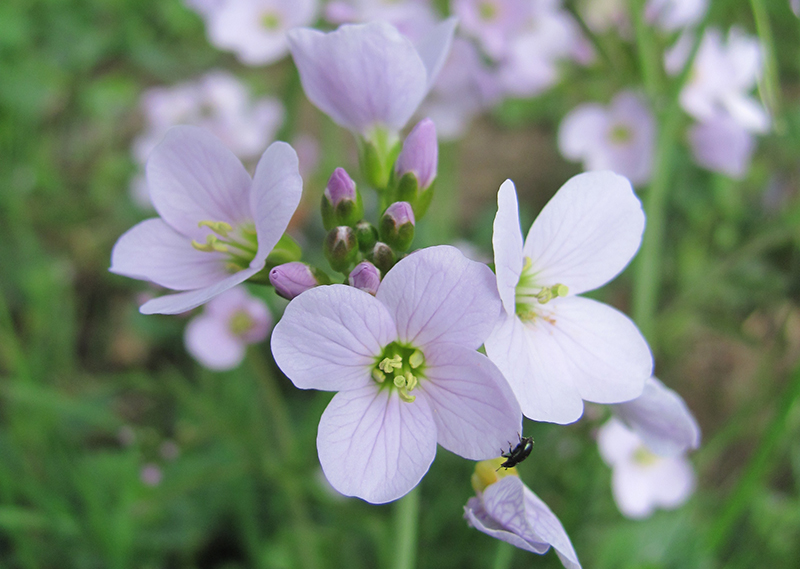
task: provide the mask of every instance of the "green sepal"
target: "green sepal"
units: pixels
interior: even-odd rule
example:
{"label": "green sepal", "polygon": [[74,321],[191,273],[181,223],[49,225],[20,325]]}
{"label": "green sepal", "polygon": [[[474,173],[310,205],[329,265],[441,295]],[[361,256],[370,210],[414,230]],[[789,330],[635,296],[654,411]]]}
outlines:
{"label": "green sepal", "polygon": [[266,259],[266,267],[267,271],[272,268],[279,265],[300,260],[302,256],[302,249],[298,243],[292,238],[288,234],[284,233]]}
{"label": "green sepal", "polygon": [[325,194],[322,195],[321,209],[323,225],[326,231],[329,231],[335,227],[340,226],[349,226],[354,227],[357,222],[363,217],[364,210],[362,197],[360,193],[356,190],[356,200],[343,199],[334,207]]}
{"label": "green sepal", "polygon": [[355,231],[360,251],[365,252],[370,251],[378,240],[378,232],[377,228],[366,220],[360,220],[355,227]]}
{"label": "green sepal", "polygon": [[358,243],[354,230],[348,226],[340,226],[331,229],[325,238],[323,249],[326,258],[333,269],[344,274],[348,274],[350,270],[355,264],[359,252]]}

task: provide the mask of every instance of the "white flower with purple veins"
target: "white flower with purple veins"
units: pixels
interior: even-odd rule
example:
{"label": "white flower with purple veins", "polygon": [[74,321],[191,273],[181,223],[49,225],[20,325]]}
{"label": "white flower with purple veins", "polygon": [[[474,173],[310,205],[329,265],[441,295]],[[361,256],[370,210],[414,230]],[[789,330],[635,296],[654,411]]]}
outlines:
{"label": "white flower with purple veins", "polygon": [[328,115],[339,125],[370,140],[385,138],[391,146],[397,139],[397,134],[407,123],[425,97],[443,64],[449,50],[455,26],[455,19],[449,19],[434,27],[430,34],[417,45],[386,22],[344,25],[334,32],[326,33],[312,29],[295,29],[288,33],[289,45],[306,94],[312,103]]}
{"label": "white flower with purple veins", "polygon": [[203,313],[193,318],[186,327],[184,339],[187,350],[201,365],[212,370],[228,370],[237,367],[242,361],[245,355],[247,345],[261,342],[266,338],[272,323],[272,318],[264,301],[252,296],[241,286],[237,286],[212,299],[205,307]]}
{"label": "white flower with purple veins", "polygon": [[602,303],[576,295],[598,288],[616,276],[628,264],[640,245],[645,219],[640,203],[626,179],[611,172],[591,172],[572,177],[555,195],[536,218],[523,244],[514,185],[509,179],[499,188],[493,238],[497,283],[504,310],[503,318],[485,343],[486,353],[507,378],[526,416],[534,420],[561,423],[572,423],[582,415],[584,400],[601,403],[616,403],[639,397],[652,371],[653,361],[648,345],[632,321],[620,312]]}
{"label": "white flower with purple veins", "polygon": [[558,139],[559,149],[563,156],[569,159],[582,161],[586,170],[611,170],[626,177],[635,185],[641,185],[649,181],[652,169],[656,131],[654,117],[644,100],[633,92],[623,91],[615,96],[608,107],[595,103],[582,104],[575,108],[563,119],[559,128]]}
{"label": "white flower with purple veins", "polygon": [[218,48],[233,51],[241,62],[247,65],[263,65],[272,63],[282,58],[288,51],[286,36],[287,31],[294,27],[311,25],[315,20],[318,9],[318,0],[226,0],[218,5],[206,10],[201,10],[201,15],[205,18],[210,42]]}
{"label": "white flower with purple veins", "polygon": [[545,554],[552,546],[565,567],[569,569],[580,569],[581,565],[567,534],[557,517],[541,499],[521,481],[514,468],[502,471],[497,468],[499,460],[478,463],[472,479],[477,495],[469,500],[464,508],[465,512],[464,516],[471,526],[486,534],[524,550],[539,554]]}
{"label": "white flower with purple veins", "polygon": [[722,114],[728,114],[742,127],[751,132],[763,133],[769,130],[770,118],[763,106],[748,94],[755,86],[763,64],[761,50],[757,39],[747,36],[739,29],[735,27],[730,29],[726,43],[718,29],[707,29],[694,61],[691,75],[689,80],[680,93],[680,102],[684,110],[699,121],[708,121]]}
{"label": "white flower with purple veins", "polygon": [[689,128],[688,137],[694,160],[703,168],[726,175],[734,179],[740,179],[744,177],[749,169],[750,163],[756,142],[754,136],[744,128],[728,114],[720,113],[719,115],[702,122],[696,123]]}
{"label": "white flower with purple veins", "polygon": [[695,476],[691,464],[684,454],[669,456],[661,456],[650,450],[643,439],[633,431],[629,429],[618,419],[613,418],[600,428],[598,435],[598,444],[601,456],[612,469],[612,492],[616,503],[622,514],[630,518],[639,519],[647,517],[657,508],[673,509],[683,504],[693,492],[695,485]]}
{"label": "white flower with purple veins", "polygon": [[443,245],[418,251],[401,260],[386,274],[375,296],[345,285],[318,286],[298,296],[288,306],[272,335],[272,352],[279,367],[298,388],[337,391],[320,420],[317,439],[318,457],[329,483],[342,494],[359,497],[371,503],[385,503],[401,497],[417,485],[434,459],[437,444],[472,461],[495,457],[521,430],[521,415],[518,404],[498,368],[477,350],[491,331],[501,309],[492,273],[486,266],[469,260],[454,248]]}
{"label": "white flower with purple veins", "polygon": [[153,204],[160,217],[143,221],[122,235],[112,250],[111,272],[148,281],[181,292],[150,300],[141,307],[141,313],[177,314],[192,309],[253,276],[265,267],[267,257],[282,236],[300,200],[302,185],[296,154],[290,145],[278,141],[269,146],[259,161],[252,179],[236,156],[215,136],[198,127],[180,126],[169,130],[161,144],[152,152],[146,168],[148,186]]}

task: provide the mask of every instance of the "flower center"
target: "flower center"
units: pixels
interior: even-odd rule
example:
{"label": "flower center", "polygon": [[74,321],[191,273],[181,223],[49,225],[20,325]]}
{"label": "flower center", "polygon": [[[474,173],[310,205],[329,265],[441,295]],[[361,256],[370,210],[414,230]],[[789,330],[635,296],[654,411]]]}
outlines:
{"label": "flower center", "polygon": [[236,336],[242,336],[251,330],[254,324],[254,322],[250,315],[244,310],[238,310],[229,319],[228,325],[230,332]]}
{"label": "flower center", "polygon": [[414,401],[416,396],[409,394],[419,383],[418,378],[423,377],[425,358],[422,352],[412,346],[401,345],[395,341],[386,346],[382,354],[377,360],[371,374],[374,381],[382,386],[395,387],[401,399],[409,403]]}
{"label": "flower center", "polygon": [[643,446],[639,446],[634,452],[632,457],[634,462],[639,465],[644,467],[648,467],[653,465],[659,461],[660,457],[651,452],[650,450]]}
{"label": "flower center", "polygon": [[226,267],[230,273],[234,273],[249,267],[251,261],[255,258],[258,248],[257,233],[253,224],[244,224],[235,229],[229,224],[223,221],[213,221],[205,220],[198,223],[198,227],[208,227],[213,233],[207,234],[205,244],[192,239],[192,245],[197,251],[226,253]]}
{"label": "flower center", "polygon": [[498,10],[496,4],[492,2],[481,2],[478,8],[478,11],[480,18],[486,21],[493,20],[497,15]]}
{"label": "flower center", "polygon": [[262,26],[268,30],[275,30],[279,28],[281,23],[281,19],[279,13],[275,11],[271,11],[262,14],[261,18],[261,22]]}
{"label": "flower center", "polygon": [[616,124],[609,130],[609,138],[612,143],[619,144],[624,144],[630,142],[632,139],[632,132],[630,128],[624,125],[620,124]]}
{"label": "flower center", "polygon": [[524,265],[515,292],[515,312],[522,321],[533,321],[539,314],[540,306],[546,304],[554,298],[567,296],[569,289],[565,284],[555,284],[551,286],[543,286],[537,282],[537,272],[533,270],[530,257],[525,257]]}

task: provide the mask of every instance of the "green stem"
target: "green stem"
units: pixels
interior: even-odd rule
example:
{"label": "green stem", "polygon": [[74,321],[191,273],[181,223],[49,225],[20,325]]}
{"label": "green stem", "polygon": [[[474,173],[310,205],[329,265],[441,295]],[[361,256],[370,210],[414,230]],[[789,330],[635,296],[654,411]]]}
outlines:
{"label": "green stem", "polygon": [[508,543],[503,541],[498,541],[494,562],[493,561],[492,569],[508,569],[511,565],[515,548],[515,547]]}
{"label": "green stem", "polygon": [[786,429],[790,414],[795,405],[800,398],[800,365],[794,371],[789,384],[783,397],[779,398],[780,404],[774,417],[758,447],[748,464],[736,487],[727,501],[725,507],[712,526],[709,533],[709,549],[716,552],[727,543],[731,531],[759,488],[763,479],[771,471],[773,454],[780,441]]}
{"label": "green stem", "polygon": [[394,509],[395,527],[394,532],[396,547],[393,569],[412,569],[416,566],[417,550],[418,523],[420,499],[420,490],[418,485],[395,504]]}
{"label": "green stem", "polygon": [[[764,60],[762,75],[758,83],[759,94],[769,110],[774,120],[780,115],[780,93],[778,73],[778,67],[775,55],[773,35],[766,8],[762,0],[751,0],[750,2]],[[782,134],[786,126],[780,121],[776,121],[774,126],[777,133]]]}
{"label": "green stem", "polygon": [[631,4],[632,18],[634,22],[637,50],[642,77],[647,94],[651,102],[656,103],[663,97],[664,91],[662,87],[662,70],[661,53],[651,32],[652,28],[644,19],[644,0],[634,0]]}

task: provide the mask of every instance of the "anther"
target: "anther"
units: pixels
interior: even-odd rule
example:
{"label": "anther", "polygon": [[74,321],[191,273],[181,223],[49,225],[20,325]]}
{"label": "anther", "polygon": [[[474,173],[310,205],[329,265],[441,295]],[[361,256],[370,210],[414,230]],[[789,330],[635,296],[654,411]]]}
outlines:
{"label": "anther", "polygon": [[425,361],[424,354],[418,349],[413,352],[409,358],[409,364],[412,369],[416,369],[422,365]]}
{"label": "anther", "polygon": [[198,223],[198,227],[207,227],[222,237],[227,237],[229,232],[233,229],[231,225],[223,221],[217,221],[203,220]]}
{"label": "anther", "polygon": [[377,369],[373,369],[372,372],[372,377],[376,382],[380,384],[384,382],[386,378],[386,375],[381,371]]}

